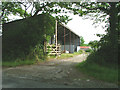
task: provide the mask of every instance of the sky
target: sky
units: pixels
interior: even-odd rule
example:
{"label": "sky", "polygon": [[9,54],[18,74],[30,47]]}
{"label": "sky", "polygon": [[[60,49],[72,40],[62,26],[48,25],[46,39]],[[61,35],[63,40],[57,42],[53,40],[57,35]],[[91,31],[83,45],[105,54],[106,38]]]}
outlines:
{"label": "sky", "polygon": [[71,19],[72,17],[72,20],[68,22],[66,26],[68,27],[74,32],[78,35],[83,37],[85,41],[85,44],[87,44],[91,41],[97,40],[98,42],[100,39],[101,38],[95,35],[97,34],[106,34],[105,29],[104,29],[101,27],[106,25],[105,24],[104,22],[99,24],[99,26],[95,28],[95,25],[93,25],[93,20],[89,19],[85,19],[81,16],[72,14],[73,13],[66,13],[68,14],[62,13],[64,14],[58,14],[61,15],[68,15]]}
{"label": "sky", "polygon": [[[89,19],[82,19],[84,18],[77,15],[73,15],[72,13],[68,13],[65,15],[71,16],[69,17],[73,19],[67,23],[69,24],[65,25],[67,26],[74,32],[78,35],[83,37],[85,41],[85,44],[89,43],[91,41],[98,40],[99,42],[100,38],[101,37],[97,37],[96,34],[105,34],[105,31],[102,27],[103,24],[104,26],[104,23],[102,23],[98,26],[100,27],[95,28],[95,26],[91,24],[93,24],[93,21]],[[23,19],[21,17],[17,16],[9,16],[10,19],[15,19],[13,20],[18,19]],[[60,14],[63,15],[65,14]]]}
{"label": "sky", "polygon": [[68,22],[67,26],[80,36],[82,36],[84,39],[86,44],[90,42],[91,41],[98,40],[99,42],[100,38],[101,37],[97,37],[96,34],[106,34],[105,30],[102,28],[102,24],[104,26],[105,23],[101,23],[98,27],[95,28],[94,24],[93,26],[93,20],[87,19],[82,19],[84,18],[77,15],[70,14],[69,16],[74,19],[72,19],[72,20]]}

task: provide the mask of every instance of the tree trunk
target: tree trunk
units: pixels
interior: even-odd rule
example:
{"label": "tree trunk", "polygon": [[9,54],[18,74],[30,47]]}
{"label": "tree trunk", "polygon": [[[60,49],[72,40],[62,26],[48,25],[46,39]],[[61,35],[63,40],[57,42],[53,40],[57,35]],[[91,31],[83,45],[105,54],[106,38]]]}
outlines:
{"label": "tree trunk", "polygon": [[114,2],[110,3],[109,3],[111,7],[110,9],[109,16],[110,14],[109,21],[110,25],[109,29],[110,27],[109,31],[110,43],[109,43],[111,47],[111,49],[113,56],[113,60],[111,58],[111,61],[115,60],[113,61],[118,61],[116,59],[118,58],[116,57],[117,51],[117,45],[116,47],[117,43],[117,35],[118,35],[116,30],[117,28],[117,21],[118,23],[117,16],[117,12],[116,3]]}

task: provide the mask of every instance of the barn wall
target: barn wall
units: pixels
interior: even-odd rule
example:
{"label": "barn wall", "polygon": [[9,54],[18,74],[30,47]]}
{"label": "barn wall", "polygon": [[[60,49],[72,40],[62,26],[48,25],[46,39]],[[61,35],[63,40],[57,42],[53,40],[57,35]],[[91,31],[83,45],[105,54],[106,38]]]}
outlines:
{"label": "barn wall", "polygon": [[[77,46],[80,46],[80,37],[75,34],[68,29],[58,24],[58,36],[57,34],[58,38],[57,36],[58,42],[57,40],[58,44],[62,45],[61,46],[61,50],[65,51],[64,50],[64,28],[65,30],[65,50],[70,51],[72,53],[76,51],[77,51]],[[53,43],[55,43],[54,40],[53,38],[53,41],[52,39]],[[50,39],[49,43],[52,44]],[[70,41],[70,36],[71,36],[71,40]],[[71,35],[70,35],[70,34],[71,34]]]}
{"label": "barn wall", "polygon": [[[69,35],[65,37],[65,47],[66,50],[71,51],[69,52],[77,51],[77,46],[80,46],[80,37],[79,37],[73,33],[71,33],[71,44],[70,41],[70,36]],[[63,47],[64,47],[64,41],[64,37],[62,38],[58,38],[58,44],[59,42],[62,46],[63,44]],[[69,48],[73,50],[72,51],[67,48],[71,47]],[[65,50],[63,49],[65,48],[62,48],[60,49]],[[63,35],[64,35],[64,34],[63,33]],[[72,46],[69,46],[70,45]]]}
{"label": "barn wall", "polygon": [[[71,52],[69,53],[74,53],[75,47],[75,45],[65,45],[65,50]],[[64,51],[64,45],[61,45],[61,50]],[[71,48],[70,50],[68,49]]]}

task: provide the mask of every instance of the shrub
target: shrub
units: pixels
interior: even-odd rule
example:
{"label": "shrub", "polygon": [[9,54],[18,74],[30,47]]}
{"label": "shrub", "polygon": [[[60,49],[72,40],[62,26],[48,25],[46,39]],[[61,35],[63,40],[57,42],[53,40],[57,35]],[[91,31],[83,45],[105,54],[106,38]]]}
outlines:
{"label": "shrub", "polygon": [[[38,15],[38,16],[27,18],[22,20],[18,20],[4,24],[3,27],[3,34],[4,34],[2,38],[3,43],[3,60],[6,61],[14,61],[17,60],[15,59],[26,60],[26,58],[32,59],[35,58],[44,59],[44,51],[43,45],[45,44],[42,42],[46,40],[48,36],[53,35],[54,31],[54,20],[48,15]],[[46,34],[46,38],[45,36]]]}
{"label": "shrub", "polygon": [[106,81],[111,82],[118,83],[118,69],[113,68],[99,65],[95,63],[91,62],[93,63],[86,63],[86,61],[79,63],[77,66],[78,69],[82,72],[97,79]]}
{"label": "shrub", "polygon": [[92,49],[86,49],[88,50],[84,50],[87,52],[92,52]]}
{"label": "shrub", "polygon": [[81,54],[84,53],[86,52],[83,50],[80,50],[77,52]]}

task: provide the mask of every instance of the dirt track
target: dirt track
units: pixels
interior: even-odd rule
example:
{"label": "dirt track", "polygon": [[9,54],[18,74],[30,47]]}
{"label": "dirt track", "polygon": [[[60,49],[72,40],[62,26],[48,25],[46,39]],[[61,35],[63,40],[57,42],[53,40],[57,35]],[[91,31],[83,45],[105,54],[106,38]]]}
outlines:
{"label": "dirt track", "polygon": [[79,55],[72,58],[58,60],[56,59],[48,61],[49,62],[42,63],[38,65],[30,65],[22,66],[11,68],[4,68],[3,71],[3,88],[37,88],[117,88],[118,86],[114,84],[100,81],[93,78],[87,76],[78,71],[75,67],[76,64],[84,60],[88,56],[84,54],[85,55],[81,54],[83,55]]}

